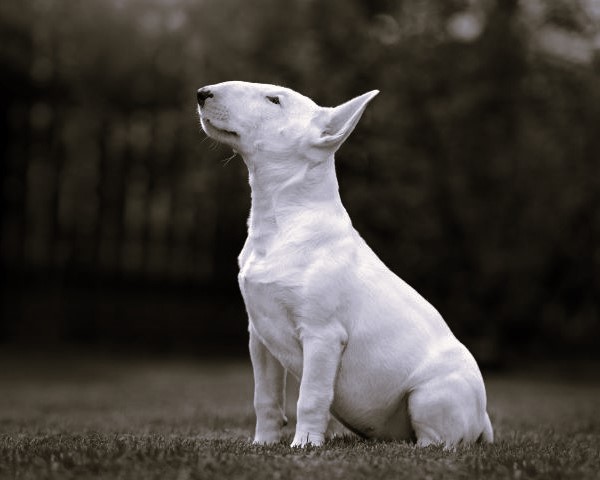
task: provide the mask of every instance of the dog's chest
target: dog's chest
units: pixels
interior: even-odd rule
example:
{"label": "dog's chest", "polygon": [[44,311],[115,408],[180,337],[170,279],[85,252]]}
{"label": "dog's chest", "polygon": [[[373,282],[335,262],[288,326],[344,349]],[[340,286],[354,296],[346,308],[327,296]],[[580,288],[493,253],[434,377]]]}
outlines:
{"label": "dog's chest", "polygon": [[238,277],[239,286],[245,303],[251,325],[272,353],[289,369],[294,370],[293,366],[299,360],[294,357],[301,353],[299,346],[299,337],[302,327],[298,313],[304,308],[303,285],[306,270],[310,261],[306,255],[295,255],[289,251],[285,254],[277,251],[264,255],[247,245],[240,256],[240,271]]}
{"label": "dog's chest", "polygon": [[240,264],[240,271],[238,275],[239,286],[246,304],[259,311],[284,308],[293,309],[299,303],[303,275],[307,268],[307,260],[300,258],[296,258],[292,255],[288,256],[272,254],[268,255],[262,255],[251,249],[244,262]]}

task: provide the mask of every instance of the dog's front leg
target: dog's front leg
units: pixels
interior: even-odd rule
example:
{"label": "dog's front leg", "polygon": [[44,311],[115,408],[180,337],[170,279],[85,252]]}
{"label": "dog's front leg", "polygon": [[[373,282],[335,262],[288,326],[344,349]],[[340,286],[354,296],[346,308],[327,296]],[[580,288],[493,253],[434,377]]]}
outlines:
{"label": "dog's front leg", "polygon": [[269,352],[265,345],[261,342],[251,326],[249,346],[254,375],[254,407],[256,415],[256,426],[254,443],[277,443],[280,439],[281,429],[287,422],[285,415],[285,391],[286,371],[279,361]]}
{"label": "dog's front leg", "polygon": [[323,444],[330,416],[329,412],[334,396],[334,386],[345,342],[338,334],[330,336],[312,336],[303,338],[303,370],[297,407],[297,424],[296,431],[291,447],[302,447],[310,444],[318,446]]}

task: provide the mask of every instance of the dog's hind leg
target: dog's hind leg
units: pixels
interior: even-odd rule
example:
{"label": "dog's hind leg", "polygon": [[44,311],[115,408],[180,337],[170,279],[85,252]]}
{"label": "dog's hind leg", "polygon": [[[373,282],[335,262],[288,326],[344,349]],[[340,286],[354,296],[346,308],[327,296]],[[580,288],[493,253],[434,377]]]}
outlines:
{"label": "dog's hind leg", "polygon": [[447,447],[453,447],[462,442],[475,442],[482,432],[485,412],[484,407],[468,381],[458,376],[451,375],[432,380],[418,387],[409,394],[408,405],[409,414],[418,445],[425,446],[433,444],[443,444]]}
{"label": "dog's hind leg", "polygon": [[256,426],[254,443],[274,443],[280,441],[281,429],[287,422],[285,415],[285,393],[286,371],[279,361],[273,356],[259,338],[254,329],[250,326],[250,339],[249,346],[254,375],[254,407],[256,415]]}

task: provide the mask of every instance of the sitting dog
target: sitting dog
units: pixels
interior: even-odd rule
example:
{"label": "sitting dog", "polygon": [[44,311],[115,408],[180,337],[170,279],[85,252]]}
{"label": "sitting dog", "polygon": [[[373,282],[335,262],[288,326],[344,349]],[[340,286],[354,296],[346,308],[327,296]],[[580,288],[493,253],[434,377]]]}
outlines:
{"label": "sitting dog", "polygon": [[201,125],[207,136],[228,145],[241,155],[248,169],[252,196],[247,239],[239,257],[239,285],[249,317],[249,344],[255,383],[256,443],[278,443],[285,420],[284,390],[287,370],[300,380],[296,432],[291,446],[323,445],[330,414],[360,436],[417,441],[417,445],[442,444],[451,448],[460,442],[493,441],[492,427],[486,409],[486,392],[478,365],[466,347],[457,340],[434,307],[386,267],[354,229],[340,198],[334,164],[334,153],[351,134],[369,102],[380,92],[371,91],[333,108],[323,108],[297,92],[277,86],[234,81],[202,87],[197,93]]}

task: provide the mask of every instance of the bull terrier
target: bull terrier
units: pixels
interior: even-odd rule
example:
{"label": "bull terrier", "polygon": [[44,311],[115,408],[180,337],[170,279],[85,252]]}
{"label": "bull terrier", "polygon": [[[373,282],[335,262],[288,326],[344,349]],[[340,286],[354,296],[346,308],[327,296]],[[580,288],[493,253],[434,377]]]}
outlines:
{"label": "bull terrier", "polygon": [[457,339],[436,309],[412,288],[386,267],[354,228],[340,198],[333,156],[354,129],[368,104],[379,92],[374,89],[333,108],[321,107],[307,97],[289,89],[273,85],[231,81],[203,87],[196,92],[201,126],[208,136],[233,148],[243,159],[249,171],[251,202],[247,239],[240,254],[238,281],[249,319],[249,347],[255,381],[254,406],[256,417],[255,444],[280,442],[281,429],[285,422],[285,380],[288,371],[300,380],[296,430],[291,446],[323,445],[330,415],[362,437],[416,441],[418,445],[441,444],[451,448],[462,442],[493,441],[493,431],[486,409],[486,394],[482,376],[473,355]]}

